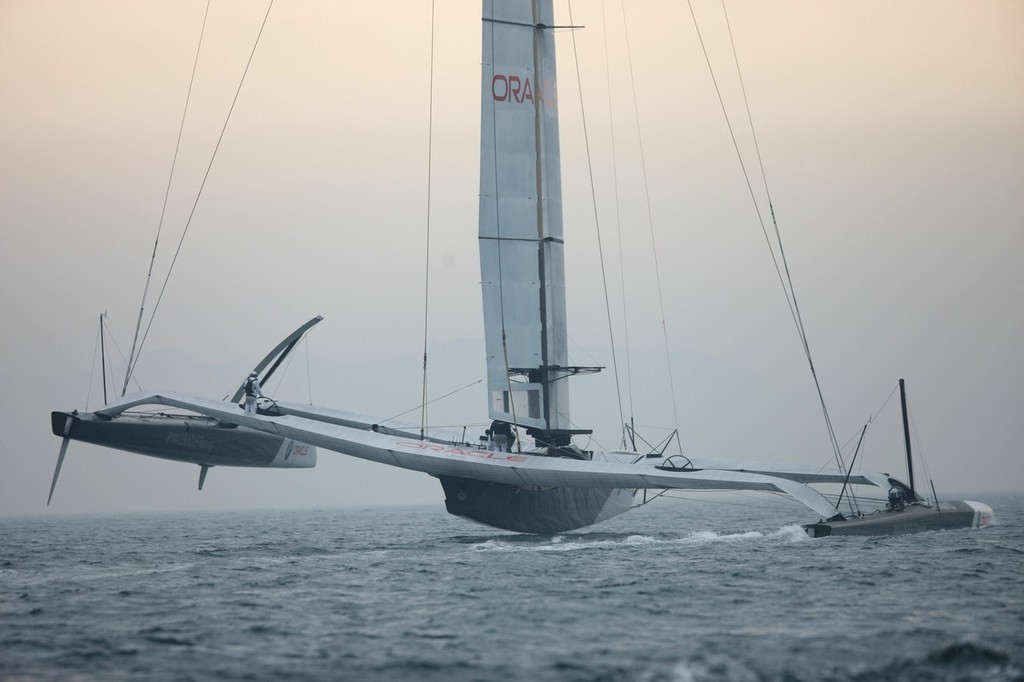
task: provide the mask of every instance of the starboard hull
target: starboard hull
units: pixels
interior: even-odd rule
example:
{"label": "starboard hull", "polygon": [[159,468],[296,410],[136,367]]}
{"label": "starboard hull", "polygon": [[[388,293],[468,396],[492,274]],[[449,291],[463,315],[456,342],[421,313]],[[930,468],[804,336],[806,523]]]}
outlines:
{"label": "starboard hull", "polygon": [[994,516],[992,509],[983,503],[968,501],[940,501],[938,508],[921,505],[912,505],[898,511],[882,510],[862,517],[805,525],[804,529],[813,539],[835,535],[856,535],[863,536],[898,535],[929,531],[966,528],[974,529],[990,525]]}
{"label": "starboard hull", "polygon": [[515,532],[538,534],[551,534],[570,531],[595,524],[627,511],[634,506],[634,491],[626,489],[562,487],[542,488],[530,486],[518,486],[464,478],[439,476],[446,498],[446,508],[449,513],[492,527]]}

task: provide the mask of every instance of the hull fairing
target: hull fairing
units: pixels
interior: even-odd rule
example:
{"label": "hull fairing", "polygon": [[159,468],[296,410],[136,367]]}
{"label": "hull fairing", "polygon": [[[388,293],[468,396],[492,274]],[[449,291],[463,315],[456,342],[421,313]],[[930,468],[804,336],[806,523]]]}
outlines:
{"label": "hull fairing", "polygon": [[446,509],[451,514],[492,527],[515,532],[546,535],[571,531],[598,523],[628,511],[634,506],[634,490],[607,488],[548,488],[502,484],[475,479],[441,476],[440,480],[446,496]]}

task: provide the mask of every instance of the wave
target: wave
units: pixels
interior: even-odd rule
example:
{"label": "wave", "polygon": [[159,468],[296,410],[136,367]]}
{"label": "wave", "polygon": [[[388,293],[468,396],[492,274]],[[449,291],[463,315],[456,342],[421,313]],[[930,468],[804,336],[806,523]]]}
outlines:
{"label": "wave", "polygon": [[1010,656],[1003,651],[972,641],[957,641],[944,646],[923,656],[916,660],[901,660],[871,671],[863,679],[897,680],[910,678],[958,681],[963,680],[985,680],[986,682],[1007,681],[1019,682],[1024,677],[1020,668],[1013,664]]}
{"label": "wave", "polygon": [[1021,682],[1021,669],[1014,665],[1009,655],[999,650],[975,642],[958,641],[915,658],[898,659],[879,665],[850,664],[809,666],[799,663],[787,665],[781,670],[771,670],[771,666],[742,655],[727,655],[716,652],[697,652],[683,659],[652,664],[638,675],[641,680],[662,680],[678,682],[710,682],[720,680],[759,680],[778,677],[795,682],[809,682],[822,679],[849,680],[856,682],[898,682],[902,680],[931,680],[938,682],[982,681],[987,682]]}

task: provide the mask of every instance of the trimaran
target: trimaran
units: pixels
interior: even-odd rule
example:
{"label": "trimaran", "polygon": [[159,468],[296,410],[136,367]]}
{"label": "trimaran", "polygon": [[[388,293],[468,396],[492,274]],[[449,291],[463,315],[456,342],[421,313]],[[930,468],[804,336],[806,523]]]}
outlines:
{"label": "trimaran", "polygon": [[[479,236],[486,349],[489,428],[486,444],[443,440],[410,430],[397,430],[352,414],[311,405],[267,401],[254,415],[239,409],[240,387],[229,400],[210,399],[169,391],[145,391],[124,396],[93,412],[52,412],[52,431],[63,439],[50,490],[51,499],[70,439],[200,466],[200,490],[211,466],[306,468],[315,466],[318,448],[431,475],[440,479],[449,513],[507,531],[543,534],[564,532],[599,523],[646,503],[665,490],[737,490],[782,493],[810,508],[822,520],[804,527],[813,537],[834,534],[891,534],[941,528],[984,526],[992,520],[992,509],[978,502],[926,501],[913,486],[888,475],[841,468],[715,460],[653,452],[582,450],[572,440],[592,431],[575,427],[569,416],[569,380],[602,368],[570,365],[567,349],[564,255],[552,0],[501,2],[483,1],[483,19]],[[810,484],[863,485],[889,490],[890,504],[874,514],[846,514]],[[264,382],[320,317],[313,318],[285,339],[254,367]],[[189,414],[147,414],[129,411],[142,406],[174,407]]]}

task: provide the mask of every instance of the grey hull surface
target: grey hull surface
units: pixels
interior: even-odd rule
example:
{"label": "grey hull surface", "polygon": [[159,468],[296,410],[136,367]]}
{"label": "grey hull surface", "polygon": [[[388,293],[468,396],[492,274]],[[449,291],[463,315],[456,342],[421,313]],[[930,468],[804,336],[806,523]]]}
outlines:
{"label": "grey hull surface", "polygon": [[[226,425],[208,417],[152,415],[104,417],[90,413],[74,414],[54,411],[51,416],[54,435],[63,436],[67,418],[72,420],[68,434],[71,439],[158,458],[210,466],[272,467],[285,442],[284,438],[245,428]],[[297,461],[291,466],[302,466]]]}
{"label": "grey hull surface", "polygon": [[985,505],[976,502],[958,501],[940,501],[938,508],[924,505],[911,505],[899,511],[880,510],[862,517],[842,520],[808,524],[803,527],[810,536],[816,538],[837,535],[859,535],[864,536],[897,535],[945,529],[976,528],[986,525],[991,521],[993,511]]}
{"label": "grey hull surface", "polygon": [[439,476],[446,498],[446,508],[449,513],[492,527],[516,532],[536,534],[550,534],[570,531],[600,522],[629,510],[633,505],[633,491],[625,489],[563,487],[537,488],[496,483],[473,479]]}

